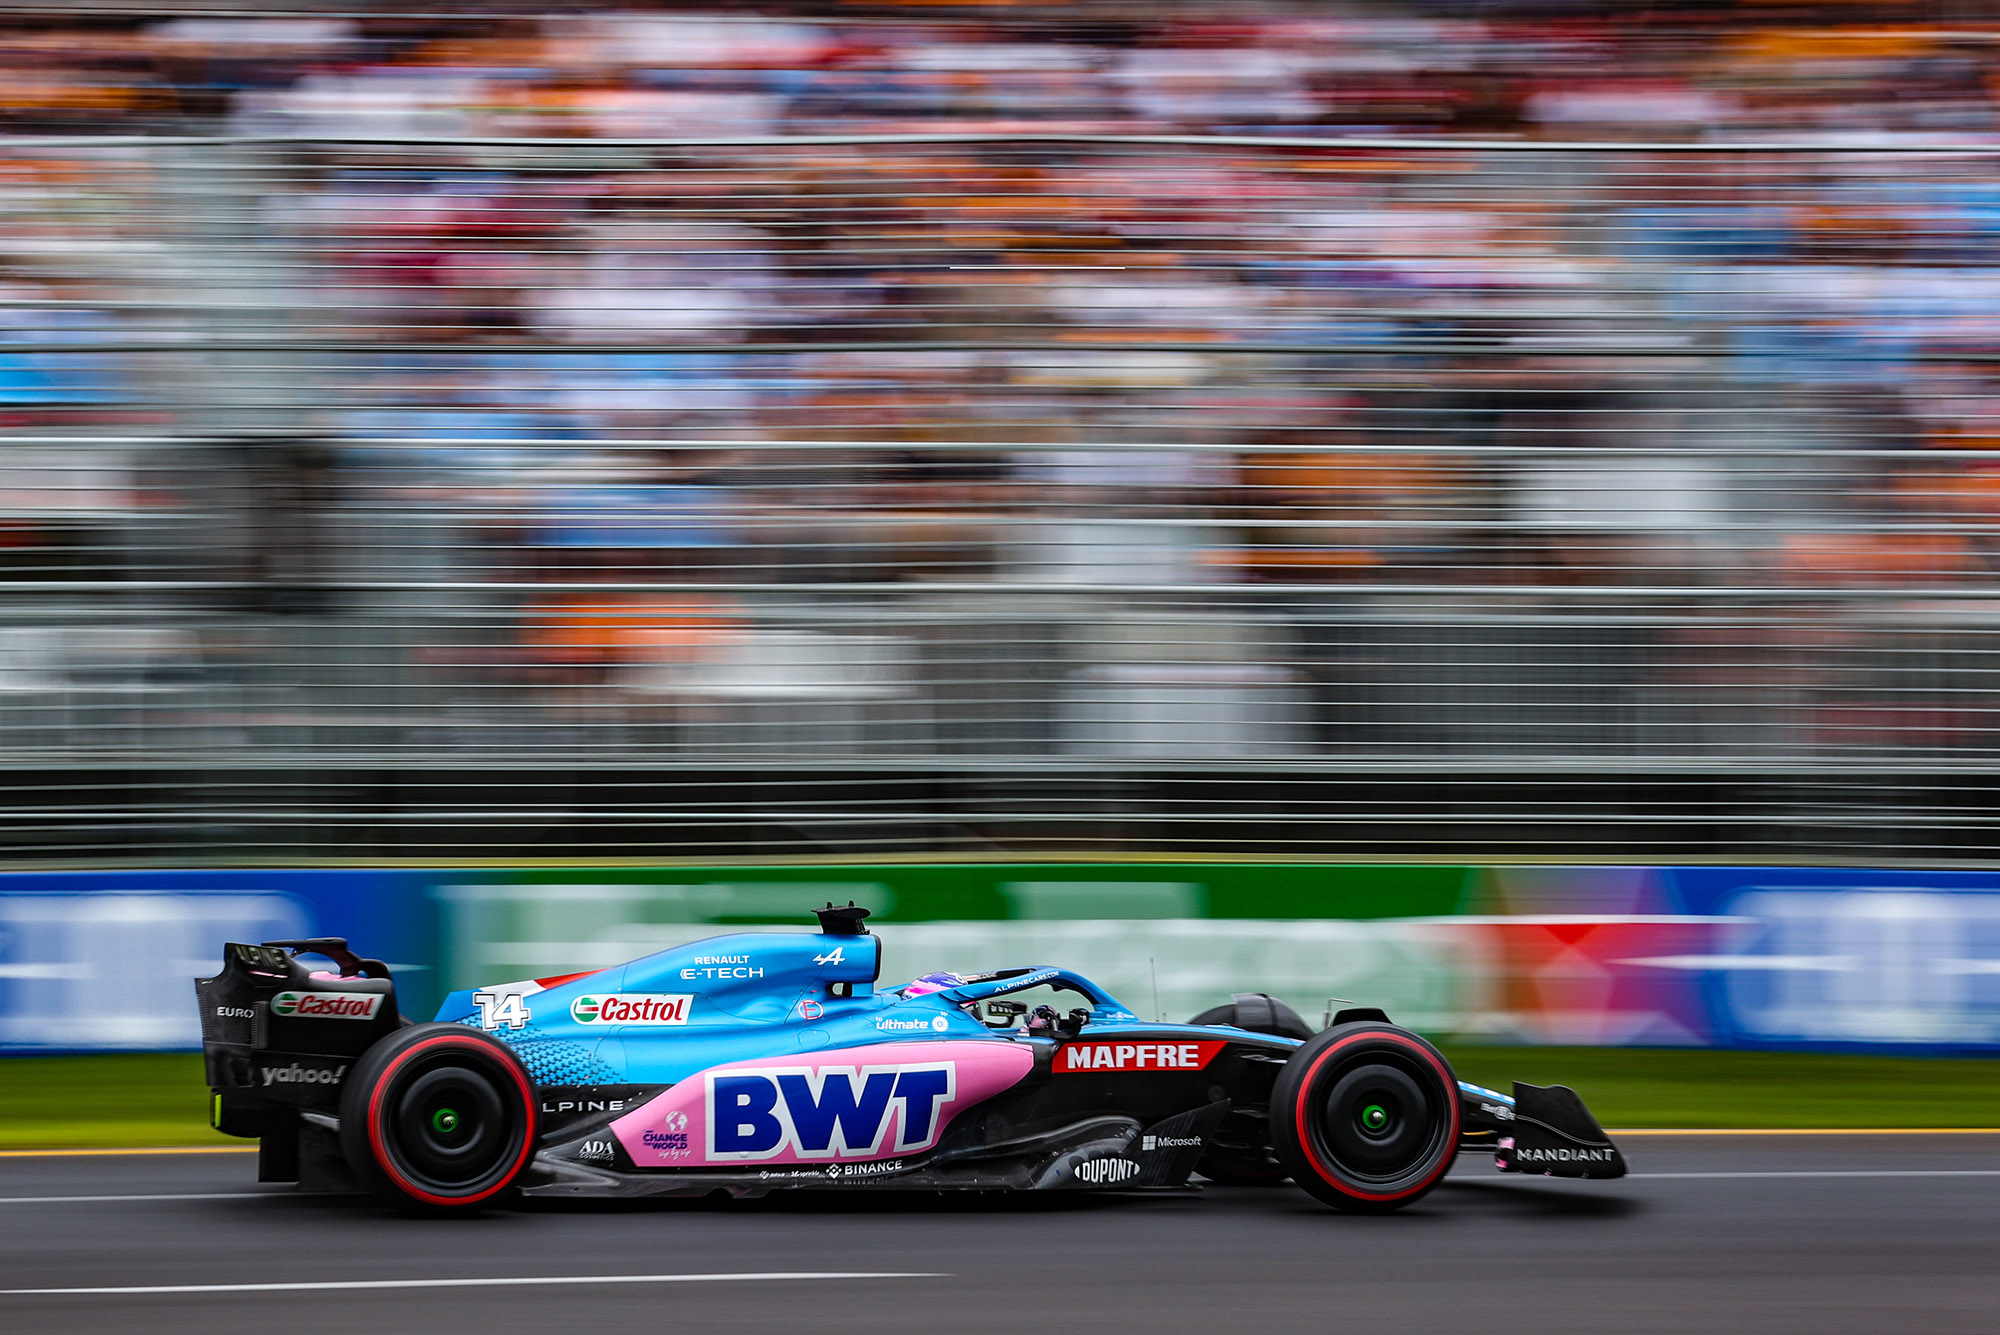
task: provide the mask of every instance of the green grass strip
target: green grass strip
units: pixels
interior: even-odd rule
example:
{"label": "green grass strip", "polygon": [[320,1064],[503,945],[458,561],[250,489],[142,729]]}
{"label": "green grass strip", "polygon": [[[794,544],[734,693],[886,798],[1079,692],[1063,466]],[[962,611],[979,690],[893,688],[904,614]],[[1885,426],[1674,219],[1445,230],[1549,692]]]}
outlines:
{"label": "green grass strip", "polygon": [[[1446,1050],[1461,1078],[1508,1092],[1513,1080],[1573,1086],[1608,1128],[1786,1128],[1981,1127],[2000,1125],[2000,1060],[1650,1049],[1448,1046]],[[201,1058],[191,1054],[131,1055],[0,1059],[0,1149],[86,1148],[250,1144],[209,1130]]]}
{"label": "green grass strip", "polygon": [[200,1054],[122,1054],[102,1056],[0,1058],[0,1149],[95,1148],[207,1145],[253,1145],[251,1141],[224,1136],[209,1128],[209,1095]]}
{"label": "green grass strip", "polygon": [[1445,1049],[1460,1078],[1509,1093],[1514,1079],[1536,1084],[1563,1084],[1575,1088],[1606,1128],[1964,1128],[2000,1126],[2000,1060],[1781,1053],[1697,1049],[1502,1047],[1455,1045]]}

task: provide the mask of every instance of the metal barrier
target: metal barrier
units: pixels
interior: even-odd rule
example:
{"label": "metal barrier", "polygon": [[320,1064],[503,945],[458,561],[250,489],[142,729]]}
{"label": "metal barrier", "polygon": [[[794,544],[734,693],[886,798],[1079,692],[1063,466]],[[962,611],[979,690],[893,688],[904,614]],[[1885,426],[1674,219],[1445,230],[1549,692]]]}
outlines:
{"label": "metal barrier", "polygon": [[726,932],[795,929],[811,904],[855,900],[872,907],[882,941],[884,986],[947,966],[965,973],[1060,958],[1148,1017],[1190,1017],[1235,992],[1268,991],[1318,1021],[1351,997],[1428,1033],[1472,1040],[1685,1046],[1870,1048],[1899,1054],[2000,1053],[2000,871],[1782,866],[1371,865],[1151,858],[1141,862],[714,863],[405,869],[121,869],[0,875],[0,1052],[195,1046],[199,1030],[187,982],[226,942],[341,935],[393,963],[404,1014],[430,1015],[449,989],[597,968]]}
{"label": "metal barrier", "polygon": [[[1988,149],[1542,144],[1255,137],[924,134],[739,140],[10,140],[0,179],[0,842],[31,856],[356,852],[341,829],[396,829],[363,851],[471,851],[542,816],[624,833],[544,835],[549,853],[764,850],[780,828],[814,851],[1020,846],[1506,851],[1526,819],[1543,848],[1636,852],[1604,819],[1686,835],[1645,849],[1963,856],[1990,848],[2000,487],[2000,240]],[[563,811],[521,788],[553,773],[576,794]]]}

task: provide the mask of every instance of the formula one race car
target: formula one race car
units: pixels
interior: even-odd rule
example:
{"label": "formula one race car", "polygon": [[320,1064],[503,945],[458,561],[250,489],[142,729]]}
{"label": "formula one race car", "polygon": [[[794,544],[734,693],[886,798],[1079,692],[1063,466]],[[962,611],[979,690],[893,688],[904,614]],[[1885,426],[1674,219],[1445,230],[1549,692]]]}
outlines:
{"label": "formula one race car", "polygon": [[[1087,979],[1059,967],[1033,966],[877,988],[881,946],[854,905],[819,910],[821,931],[723,935],[595,972],[453,992],[430,1024],[401,1017],[388,969],[334,938],[228,945],[223,971],[197,984],[215,1127],[260,1141],[259,1178],[336,1191],[365,1187],[411,1210],[472,1212],[512,1197],[754,1196],[782,1188],[1034,1190],[1177,1188],[1196,1173],[1222,1184],[1271,1184],[1289,1178],[1335,1209],[1380,1213],[1410,1204],[1435,1187],[1461,1148],[1493,1151],[1501,1170],[1595,1179],[1623,1176],[1624,1160],[1571,1090],[1516,1084],[1512,1097],[1459,1081],[1433,1045],[1372,1009],[1342,1009],[1318,1034],[1282,1001],[1247,993],[1184,1024],[1146,1023]],[[326,956],[337,968],[312,970],[302,954]]]}

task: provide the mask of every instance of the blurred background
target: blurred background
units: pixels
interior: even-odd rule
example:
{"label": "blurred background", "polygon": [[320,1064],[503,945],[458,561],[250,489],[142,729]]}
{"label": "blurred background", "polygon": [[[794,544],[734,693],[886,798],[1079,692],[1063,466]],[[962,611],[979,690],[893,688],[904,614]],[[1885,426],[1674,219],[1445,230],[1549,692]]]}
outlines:
{"label": "blurred background", "polygon": [[[225,934],[340,932],[412,969],[412,989],[587,966],[733,923],[792,921],[817,896],[865,896],[907,931],[908,971],[1054,953],[1143,998],[1150,954],[1167,1012],[1261,983],[1316,1016],[1330,987],[1438,1031],[1537,1042],[1987,1046],[2000,1042],[2000,793],[2000,21],[1972,1],[1624,5],[1525,0],[782,3],[584,10],[527,4],[226,4],[9,6],[0,37],[0,852],[0,1045],[43,1050],[192,1043],[185,984]],[[166,961],[114,1011],[82,1007],[139,954]]]}

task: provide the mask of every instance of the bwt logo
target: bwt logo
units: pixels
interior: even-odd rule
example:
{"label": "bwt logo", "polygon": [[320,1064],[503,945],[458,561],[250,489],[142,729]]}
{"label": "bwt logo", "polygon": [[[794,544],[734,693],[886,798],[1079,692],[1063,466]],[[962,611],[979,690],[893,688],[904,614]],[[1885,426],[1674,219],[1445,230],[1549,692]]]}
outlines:
{"label": "bwt logo", "polygon": [[[938,1139],[944,1114],[956,1095],[955,1066],[949,1062],[844,1068],[779,1067],[713,1074],[707,1078],[708,1157],[718,1161],[767,1160],[790,1150],[803,1159],[868,1158],[926,1150]],[[885,1144],[892,1116],[898,1127],[893,1141]]]}

